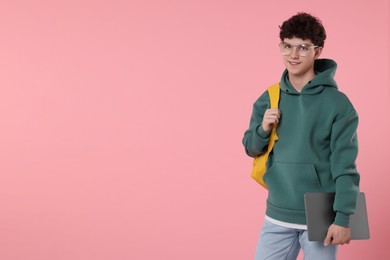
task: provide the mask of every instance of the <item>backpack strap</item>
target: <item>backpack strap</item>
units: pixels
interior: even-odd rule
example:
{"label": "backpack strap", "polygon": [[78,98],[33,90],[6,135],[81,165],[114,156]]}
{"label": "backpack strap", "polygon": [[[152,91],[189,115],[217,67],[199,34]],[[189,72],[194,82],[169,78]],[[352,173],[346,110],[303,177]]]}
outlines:
{"label": "backpack strap", "polygon": [[[276,83],[268,88],[268,92],[270,97],[270,107],[273,108],[278,108],[280,97],[280,83]],[[270,141],[269,146],[270,152],[273,148],[274,144],[277,139],[278,141],[278,137],[276,132],[277,124],[275,124],[272,129],[270,136]]]}
{"label": "backpack strap", "polygon": [[[254,179],[262,186],[266,189],[268,189],[268,188],[263,179],[263,175],[265,174],[266,170],[266,165],[268,158],[269,155],[272,150],[276,140],[278,140],[278,137],[276,131],[277,125],[274,125],[270,134],[269,144],[268,145],[267,150],[263,154],[259,156],[254,158],[252,171],[250,176]],[[268,88],[268,92],[270,99],[271,108],[278,108],[278,105],[280,97],[280,84],[278,83],[273,85]]]}
{"label": "backpack strap", "polygon": [[278,108],[278,105],[280,97],[280,83],[276,83],[268,88],[268,91],[270,99],[270,107],[273,108]]}

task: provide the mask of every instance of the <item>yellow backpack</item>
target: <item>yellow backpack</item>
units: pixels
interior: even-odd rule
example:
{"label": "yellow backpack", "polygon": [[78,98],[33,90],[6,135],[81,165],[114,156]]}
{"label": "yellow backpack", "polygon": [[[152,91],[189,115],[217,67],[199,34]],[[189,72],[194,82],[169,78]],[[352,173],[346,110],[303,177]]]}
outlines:
{"label": "yellow backpack", "polygon": [[[275,141],[278,140],[278,135],[277,137],[276,131],[277,125],[274,125],[272,129],[270,134],[268,147],[266,152],[263,154],[259,156],[254,158],[253,164],[253,168],[251,173],[251,177],[254,179],[261,185],[266,189],[268,189],[266,185],[263,180],[263,177],[266,171],[266,165],[268,158],[269,155],[273,148]],[[270,107],[273,108],[278,108],[278,106],[280,95],[280,84],[278,83],[269,87],[268,90],[269,95],[270,99]]]}

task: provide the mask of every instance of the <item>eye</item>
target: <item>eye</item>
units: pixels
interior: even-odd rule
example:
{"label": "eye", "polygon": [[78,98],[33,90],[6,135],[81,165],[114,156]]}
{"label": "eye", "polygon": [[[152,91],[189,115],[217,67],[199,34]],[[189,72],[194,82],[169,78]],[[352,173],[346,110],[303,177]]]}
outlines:
{"label": "eye", "polygon": [[288,50],[292,48],[292,45],[288,44],[289,43],[284,43],[283,46],[284,49],[288,49]]}
{"label": "eye", "polygon": [[299,46],[299,51],[307,52],[309,50],[309,46],[303,44]]}

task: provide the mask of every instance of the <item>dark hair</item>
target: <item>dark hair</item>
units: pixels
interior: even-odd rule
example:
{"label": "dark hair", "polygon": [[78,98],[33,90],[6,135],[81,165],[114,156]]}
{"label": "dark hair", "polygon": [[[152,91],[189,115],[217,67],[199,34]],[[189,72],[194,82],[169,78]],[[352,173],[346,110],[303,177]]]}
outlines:
{"label": "dark hair", "polygon": [[304,40],[311,40],[313,44],[322,47],[324,46],[324,42],[326,38],[326,33],[321,21],[316,17],[304,12],[300,12],[289,19],[283,22],[282,26],[279,26],[280,30],[279,36],[282,42],[286,38],[290,39],[294,37],[300,38]]}

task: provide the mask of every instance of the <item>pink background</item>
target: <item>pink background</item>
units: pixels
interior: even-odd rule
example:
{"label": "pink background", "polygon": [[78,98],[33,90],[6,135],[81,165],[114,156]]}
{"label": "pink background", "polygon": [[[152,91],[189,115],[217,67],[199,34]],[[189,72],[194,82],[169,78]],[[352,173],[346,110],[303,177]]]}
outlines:
{"label": "pink background", "polygon": [[252,159],[246,157],[240,140],[248,125],[253,102],[267,86],[279,80],[283,65],[278,49],[278,24],[300,10],[311,12],[323,20],[328,36],[322,57],[334,58],[340,64],[336,77],[341,90],[349,96],[360,114],[358,168],[361,174],[361,190],[366,192],[372,238],[368,241],[354,241],[348,246],[340,247],[340,259],[388,259],[389,209],[389,162],[390,102],[389,85],[390,7],[388,1],[225,1],[221,0],[199,1],[107,1],[10,1],[2,0],[0,4],[0,130],[0,259],[4,260],[155,259],[179,260],[220,259],[252,259],[259,231],[263,221],[266,192],[249,177]]}

